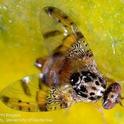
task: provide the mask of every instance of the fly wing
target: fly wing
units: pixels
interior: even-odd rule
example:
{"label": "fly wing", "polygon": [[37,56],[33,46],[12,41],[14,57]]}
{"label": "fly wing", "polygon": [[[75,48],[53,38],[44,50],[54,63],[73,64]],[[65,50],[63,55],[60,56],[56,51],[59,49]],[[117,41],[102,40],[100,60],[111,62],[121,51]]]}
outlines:
{"label": "fly wing", "polygon": [[11,108],[24,111],[38,111],[38,107],[36,99],[36,95],[39,88],[39,76],[37,75],[29,75],[31,76],[27,76],[22,79],[15,82],[11,84],[7,87],[4,89],[3,90],[0,94],[0,98],[4,104]]}
{"label": "fly wing", "polygon": [[[50,49],[52,54],[54,55],[50,56],[61,61],[59,62],[58,60],[57,62],[53,61],[55,65],[56,68],[59,68],[59,74],[58,73],[54,74],[53,78],[55,79],[59,80],[59,84],[61,82],[66,83],[64,82],[69,83],[70,76],[73,72],[80,71],[85,68],[90,70],[97,71],[96,68],[96,64],[93,57],[93,54],[84,36],[79,30],[76,25],[71,18],[67,15],[61,10],[55,7],[47,6],[48,7],[44,7],[41,12],[41,26],[42,32],[44,39],[44,43],[48,45],[46,47]],[[55,47],[52,46],[56,44],[56,43],[58,43],[59,44]],[[51,49],[51,45],[53,49]],[[58,79],[58,75],[59,75],[59,79]],[[46,21],[44,20],[45,18],[46,20]],[[61,59],[62,57],[62,61]]]}
{"label": "fly wing", "polygon": [[[64,12],[59,9],[55,7],[48,6],[48,7],[43,8],[40,15],[41,28],[43,37],[44,39],[44,43],[46,44],[46,48],[48,48],[50,52],[50,54],[52,50],[52,53],[58,53],[58,52],[63,54],[69,57],[70,58],[79,58],[83,59],[83,57],[92,57],[93,55],[93,54],[86,41],[83,35],[78,29],[76,25],[69,16],[64,13]],[[54,52],[53,51],[54,49]]]}
{"label": "fly wing", "polygon": [[29,112],[47,111],[52,111],[52,110],[68,108],[70,106],[70,102],[68,99],[68,98],[70,99],[72,98],[70,92],[68,92],[68,88],[60,90],[62,89],[58,87],[49,87],[44,84],[41,79],[41,74],[35,74],[37,75],[32,75],[24,77],[23,79],[19,80],[14,83],[10,84],[9,86],[4,89],[3,90],[0,94],[0,99],[4,104],[10,108],[17,110]]}
{"label": "fly wing", "polygon": [[51,51],[53,54],[53,50],[57,47],[62,43],[64,38],[69,34],[70,34],[76,30],[76,26],[68,16],[63,12],[57,8],[53,7],[52,7],[48,6],[50,7],[45,7],[41,10],[40,15],[40,21],[41,31],[44,41],[45,49],[46,47],[50,55]]}

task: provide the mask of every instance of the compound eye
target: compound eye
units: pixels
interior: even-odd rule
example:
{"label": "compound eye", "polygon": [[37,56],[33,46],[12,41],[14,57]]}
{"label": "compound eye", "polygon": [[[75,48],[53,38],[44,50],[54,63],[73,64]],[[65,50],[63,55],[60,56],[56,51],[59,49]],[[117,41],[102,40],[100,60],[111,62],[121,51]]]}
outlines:
{"label": "compound eye", "polygon": [[119,83],[113,83],[111,86],[113,90],[113,92],[118,93],[122,92],[121,91],[121,87]]}
{"label": "compound eye", "polygon": [[113,102],[111,100],[107,100],[107,101],[103,103],[104,110],[105,109],[112,109],[114,107],[115,103],[111,103]]}
{"label": "compound eye", "polygon": [[70,81],[72,85],[76,85],[74,84],[77,83],[79,79],[80,75],[78,72],[77,73],[73,73],[70,78]]}
{"label": "compound eye", "polygon": [[106,109],[110,109],[114,107],[117,103],[120,103],[120,99],[121,101],[120,96],[121,88],[119,84],[118,83],[114,83],[110,85],[106,90],[103,97],[103,107]]}

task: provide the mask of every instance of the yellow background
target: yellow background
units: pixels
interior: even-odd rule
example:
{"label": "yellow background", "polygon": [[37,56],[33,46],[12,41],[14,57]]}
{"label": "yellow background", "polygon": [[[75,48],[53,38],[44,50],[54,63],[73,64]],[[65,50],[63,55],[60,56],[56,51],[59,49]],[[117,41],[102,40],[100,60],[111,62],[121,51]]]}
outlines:
{"label": "yellow background", "polygon": [[[124,89],[124,53],[123,55],[124,49],[124,0],[0,0],[0,91],[11,83],[27,75],[39,72],[34,66],[35,59],[41,56],[45,56],[47,53],[46,49],[42,46],[44,46],[40,28],[39,14],[42,7],[47,6],[55,6],[59,8],[68,14],[74,21],[78,26],[85,36],[93,52],[100,71],[104,74],[120,82],[122,89]],[[29,119],[32,118],[38,118],[43,120],[36,123],[57,124],[79,124],[77,123],[84,124],[96,123],[103,124],[101,123],[114,124],[124,124],[124,108],[118,105],[111,110],[104,110],[101,106],[101,101],[97,104],[87,103],[81,103],[77,104],[66,110],[62,110],[58,111],[43,113],[32,113],[20,112],[10,109],[0,102],[0,124],[2,119],[6,119],[3,116],[4,113],[13,114],[19,114],[19,118]],[[12,115],[8,115],[9,117]],[[123,90],[122,91],[123,96]]]}

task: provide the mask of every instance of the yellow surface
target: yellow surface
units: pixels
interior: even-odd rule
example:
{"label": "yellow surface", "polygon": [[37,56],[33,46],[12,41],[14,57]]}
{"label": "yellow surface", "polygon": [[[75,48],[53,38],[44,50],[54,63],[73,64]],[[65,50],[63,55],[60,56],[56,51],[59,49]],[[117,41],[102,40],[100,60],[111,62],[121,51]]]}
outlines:
{"label": "yellow surface", "polygon": [[[65,12],[72,18],[79,28],[84,34],[95,56],[95,59],[101,72],[106,75],[120,82],[124,90],[124,74],[124,42],[124,1],[122,0],[0,0],[0,91],[11,83],[15,81],[26,75],[27,75],[39,72],[34,66],[35,59],[41,56],[45,56],[47,54],[46,50],[43,46],[43,40],[41,34],[39,18],[39,14],[43,6],[55,6],[61,9]],[[20,121],[31,123],[36,123],[57,124],[85,124],[96,123],[100,124],[104,123],[111,124],[124,124],[124,108],[118,105],[111,110],[105,110],[101,109],[101,102],[99,103],[99,107],[95,104],[80,103],[73,106],[69,109],[45,113],[33,113],[19,112],[8,108],[0,102],[0,123],[5,123],[8,117],[13,120],[16,119],[20,119],[17,123],[22,124]]]}

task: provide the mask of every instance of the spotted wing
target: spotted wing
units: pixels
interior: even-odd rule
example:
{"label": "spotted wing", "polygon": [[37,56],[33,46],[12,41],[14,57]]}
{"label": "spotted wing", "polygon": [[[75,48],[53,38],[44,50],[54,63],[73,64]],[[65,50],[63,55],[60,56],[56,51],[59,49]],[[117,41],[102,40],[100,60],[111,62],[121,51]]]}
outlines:
{"label": "spotted wing", "polygon": [[69,16],[67,16],[64,12],[59,9],[55,7],[53,7],[49,6],[42,9],[40,16],[41,28],[44,40],[45,45],[46,43],[46,48],[48,48],[50,52],[51,53],[54,49],[54,53],[59,52],[71,58],[75,58],[76,57],[81,58],[85,56],[88,57],[92,57],[93,55],[83,35],[78,29],[76,25]]}
{"label": "spotted wing", "polygon": [[47,49],[50,55],[51,51],[53,54],[53,50],[57,47],[63,42],[64,38],[73,32],[75,32],[77,29],[77,27],[69,17],[64,13],[60,10],[54,7],[45,7],[41,10],[40,17],[40,22],[42,35],[44,39],[44,44]]}
{"label": "spotted wing", "polygon": [[70,101],[65,100],[68,98],[69,94],[70,96],[69,98],[71,99],[71,94],[70,94],[67,89],[69,88],[63,89],[62,90],[58,87],[59,88],[53,87],[49,87],[42,83],[41,79],[41,75],[37,74],[35,75],[27,76],[20,80],[16,81],[16,82],[11,84],[7,87],[1,92],[0,93],[0,99],[4,104],[10,108],[17,110],[29,112],[47,111],[49,111],[53,110],[66,108],[70,106]]}
{"label": "spotted wing", "polygon": [[0,94],[0,98],[3,103],[9,107],[14,109],[26,111],[38,111],[38,105],[36,99],[37,92],[39,88],[38,86],[39,80],[38,75],[33,75],[31,76],[26,76],[26,77],[11,84],[7,87],[4,89],[3,90]]}

